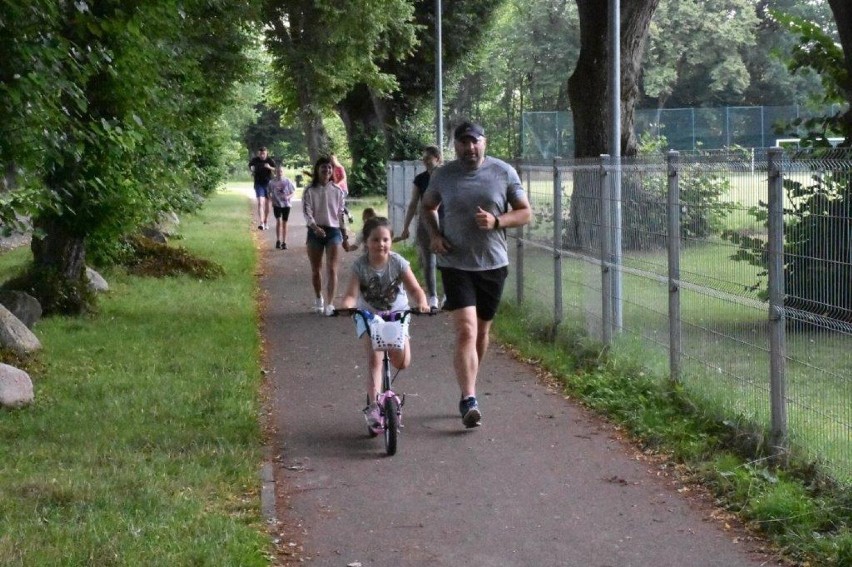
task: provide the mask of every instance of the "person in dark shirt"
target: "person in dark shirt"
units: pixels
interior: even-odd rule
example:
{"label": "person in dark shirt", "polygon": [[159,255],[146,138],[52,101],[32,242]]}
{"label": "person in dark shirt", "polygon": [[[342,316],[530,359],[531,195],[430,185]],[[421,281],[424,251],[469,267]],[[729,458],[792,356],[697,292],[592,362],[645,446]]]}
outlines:
{"label": "person in dark shirt", "polygon": [[422,161],[427,170],[420,173],[414,178],[410,202],[408,206],[402,230],[398,240],[407,240],[410,236],[409,227],[414,217],[418,217],[416,228],[416,245],[418,253],[418,258],[425,280],[429,306],[434,309],[439,307],[439,302],[437,297],[436,276],[436,258],[430,247],[430,235],[427,227],[420,219],[420,205],[421,199],[429,184],[431,174],[442,163],[441,152],[437,146],[428,146],[423,150]]}
{"label": "person in dark shirt", "polygon": [[268,198],[268,185],[276,168],[276,164],[268,155],[268,151],[266,147],[262,147],[257,151],[257,155],[251,159],[248,165],[254,179],[254,189],[257,201],[258,225],[258,230],[263,230],[268,229],[268,218],[270,210],[270,204]]}

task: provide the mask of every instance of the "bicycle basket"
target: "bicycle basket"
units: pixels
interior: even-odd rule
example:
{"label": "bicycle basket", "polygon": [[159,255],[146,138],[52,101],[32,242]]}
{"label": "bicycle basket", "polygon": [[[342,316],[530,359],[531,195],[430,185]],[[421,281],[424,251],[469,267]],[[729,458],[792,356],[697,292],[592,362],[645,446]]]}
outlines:
{"label": "bicycle basket", "polygon": [[384,321],[381,317],[375,316],[369,321],[369,330],[373,349],[378,351],[393,350],[403,350],[405,339],[408,333],[408,319],[407,317],[402,320],[390,321]]}

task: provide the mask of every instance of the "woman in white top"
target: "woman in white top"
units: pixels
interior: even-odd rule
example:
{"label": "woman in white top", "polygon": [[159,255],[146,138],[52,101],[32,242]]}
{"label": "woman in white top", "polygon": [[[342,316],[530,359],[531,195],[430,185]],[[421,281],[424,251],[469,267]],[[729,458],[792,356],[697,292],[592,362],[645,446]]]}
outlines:
{"label": "woman in white top", "polygon": [[[344,216],[345,212],[345,192],[332,181],[333,167],[331,160],[327,157],[320,157],[313,167],[312,183],[303,194],[303,212],[308,229],[306,245],[312,273],[312,283],[315,294],[314,311],[328,315],[333,314],[333,301],[335,296],[338,276],[337,272],[342,244],[345,234]],[[322,293],[322,265],[324,253],[327,269],[326,294],[324,299]]]}

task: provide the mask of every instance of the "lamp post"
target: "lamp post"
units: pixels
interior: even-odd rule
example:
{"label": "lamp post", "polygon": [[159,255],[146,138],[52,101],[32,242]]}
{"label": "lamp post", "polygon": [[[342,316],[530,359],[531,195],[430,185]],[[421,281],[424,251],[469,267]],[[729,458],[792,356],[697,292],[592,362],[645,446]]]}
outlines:
{"label": "lamp post", "polygon": [[435,84],[436,144],[441,150],[443,155],[443,109],[442,80],[442,0],[436,0],[435,5]]}
{"label": "lamp post", "polygon": [[612,319],[615,330],[620,330],[623,325],[622,296],[623,287],[621,269],[622,251],[621,160],[621,122],[620,41],[620,0],[609,0],[609,21],[608,30],[610,45],[609,91],[611,111],[610,156],[612,156],[611,162],[614,167],[612,178],[612,193],[611,221],[613,241],[611,258],[613,266],[612,285]]}

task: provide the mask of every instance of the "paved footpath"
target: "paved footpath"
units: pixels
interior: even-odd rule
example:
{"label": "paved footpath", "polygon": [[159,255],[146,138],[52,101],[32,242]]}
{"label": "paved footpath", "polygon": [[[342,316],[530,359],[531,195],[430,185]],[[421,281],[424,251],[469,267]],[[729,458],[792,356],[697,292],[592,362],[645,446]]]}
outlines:
{"label": "paved footpath", "polygon": [[[256,232],[262,252],[260,280],[263,296],[262,325],[270,390],[270,459],[277,503],[272,511],[280,523],[281,546],[293,555],[281,556],[319,566],[434,566],[723,567],[773,565],[777,562],[756,552],[757,544],[715,517],[714,510],[682,488],[655,461],[639,457],[636,450],[622,441],[616,430],[540,381],[534,366],[518,362],[493,343],[481,372],[478,389],[483,413],[483,427],[465,430],[457,412],[458,390],[451,372],[452,328],[448,315],[414,318],[411,328],[413,364],[397,381],[398,389],[406,394],[404,425],[397,456],[384,456],[381,438],[368,438],[363,417],[365,356],[349,318],[326,318],[309,312],[313,299],[300,203],[295,204],[290,224],[289,250],[274,249],[274,230]],[[343,289],[354,253],[344,256],[339,289]]]}

